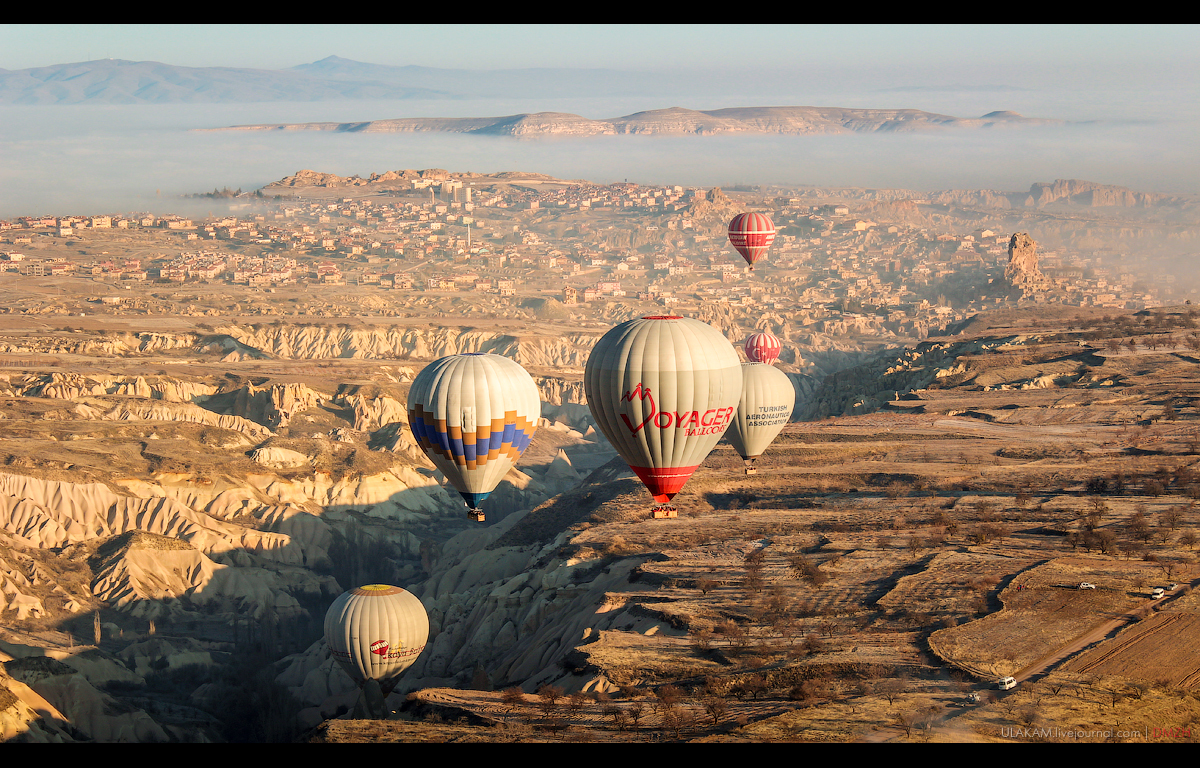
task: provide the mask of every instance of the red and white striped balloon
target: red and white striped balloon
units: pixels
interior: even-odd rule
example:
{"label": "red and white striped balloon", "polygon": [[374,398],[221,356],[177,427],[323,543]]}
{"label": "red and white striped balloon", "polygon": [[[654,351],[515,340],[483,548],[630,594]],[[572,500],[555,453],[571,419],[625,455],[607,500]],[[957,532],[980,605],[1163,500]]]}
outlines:
{"label": "red and white striped balloon", "polygon": [[747,359],[751,362],[756,362],[768,364],[772,364],[779,358],[781,350],[781,341],[770,332],[760,331],[748,337],[744,345],[744,349]]}
{"label": "red and white striped balloon", "polygon": [[771,219],[762,213],[741,213],[733,218],[728,227],[728,235],[730,242],[749,264],[752,271],[754,263],[764,257],[768,249],[775,239],[776,232]]}

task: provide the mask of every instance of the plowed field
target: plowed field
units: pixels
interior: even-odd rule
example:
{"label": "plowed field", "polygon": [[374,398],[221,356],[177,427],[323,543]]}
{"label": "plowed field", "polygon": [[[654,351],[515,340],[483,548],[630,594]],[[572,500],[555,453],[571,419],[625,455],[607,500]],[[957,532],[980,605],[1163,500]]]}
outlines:
{"label": "plowed field", "polygon": [[1168,680],[1172,686],[1187,688],[1200,688],[1200,648],[1194,640],[1200,636],[1200,615],[1185,613],[1160,613],[1150,617],[1070,662],[1063,670],[1098,675],[1110,675],[1150,681]]}

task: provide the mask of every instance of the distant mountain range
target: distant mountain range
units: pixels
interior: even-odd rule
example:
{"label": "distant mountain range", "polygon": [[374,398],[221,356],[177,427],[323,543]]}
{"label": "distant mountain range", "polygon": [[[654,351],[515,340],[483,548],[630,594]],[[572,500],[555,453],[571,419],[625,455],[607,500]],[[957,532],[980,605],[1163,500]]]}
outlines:
{"label": "distant mountain range", "polygon": [[948,128],[982,128],[1064,124],[1064,121],[1028,118],[1012,112],[993,112],[979,118],[959,118],[916,110],[896,109],[856,109],[792,106],[788,107],[750,107],[700,111],[676,107],[641,112],[617,118],[594,120],[573,114],[548,112],[481,118],[412,118],[344,123],[329,122],[251,125],[205,130],[251,130],[369,132],[379,133],[430,132],[468,133],[531,138],[549,136],[582,136],[628,134],[705,135],[750,133],[799,135],[864,132],[901,132]]}
{"label": "distant mountain range", "polygon": [[0,70],[0,104],[127,104],[150,103],[232,103],[293,101],[472,98],[477,97],[541,97],[651,93],[654,86],[643,73],[596,69],[527,69],[486,71],[369,64],[332,56],[319,61],[282,70],[212,67],[182,67],[161,63],[107,59],[18,70]]}

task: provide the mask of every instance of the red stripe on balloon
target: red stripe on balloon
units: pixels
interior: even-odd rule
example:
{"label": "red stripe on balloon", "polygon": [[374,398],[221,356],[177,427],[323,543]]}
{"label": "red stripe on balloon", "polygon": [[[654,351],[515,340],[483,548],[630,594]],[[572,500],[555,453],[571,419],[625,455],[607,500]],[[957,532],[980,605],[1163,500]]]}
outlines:
{"label": "red stripe on balloon", "polygon": [[692,474],[698,469],[697,465],[688,467],[674,467],[654,468],[631,466],[631,468],[647,487],[656,502],[665,503],[680,491]]}

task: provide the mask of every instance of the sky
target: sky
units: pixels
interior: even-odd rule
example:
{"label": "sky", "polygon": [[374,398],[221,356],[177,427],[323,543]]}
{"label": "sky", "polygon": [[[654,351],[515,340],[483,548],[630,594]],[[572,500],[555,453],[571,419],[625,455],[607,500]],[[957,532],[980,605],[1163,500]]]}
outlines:
{"label": "sky", "polygon": [[958,80],[1014,80],[1008,85],[1032,85],[1064,80],[1107,81],[1115,85],[1186,72],[1194,80],[1200,59],[1200,27],[1189,25],[759,25],[205,25],[0,25],[0,68],[20,69],[102,58],[157,61],[183,66],[214,66],[282,69],[334,55],[370,63],[473,69],[544,67],[611,68],[625,70],[807,70],[823,76],[892,80],[919,78],[950,84]]}
{"label": "sky", "polygon": [[[213,25],[59,24],[53,25],[0,25],[0,68],[14,70],[106,58],[161,62],[178,66],[285,69],[334,55],[366,63],[459,69],[598,68],[671,75],[656,81],[672,104],[629,103],[636,110],[678,105],[696,109],[768,105],[910,108],[968,117],[1003,108],[1029,116],[1081,121],[1123,119],[1167,120],[1200,116],[1200,25],[538,25]],[[617,115],[579,112],[595,119]],[[527,111],[547,108],[531,104]]]}
{"label": "sky", "polygon": [[[155,200],[224,186],[252,189],[305,168],[346,175],[425,166],[479,172],[523,170],[594,181],[702,185],[763,184],[1021,190],[1036,182],[1072,177],[1148,191],[1200,194],[1200,25],[84,25],[0,25],[0,69],[16,70],[105,58],[160,62],[178,66],[283,69],[334,56],[375,64],[455,69],[590,68],[650,73],[639,92],[363,102],[339,101],[236,104],[0,105],[0,217],[67,210],[141,210]],[[408,117],[491,116],[543,111],[569,112],[598,119],[675,106],[697,109],[786,105],[920,110],[971,118],[999,109],[1069,122],[1068,128],[798,137],[618,137],[542,142],[432,134],[198,133],[190,129],[261,123],[370,120]]]}

